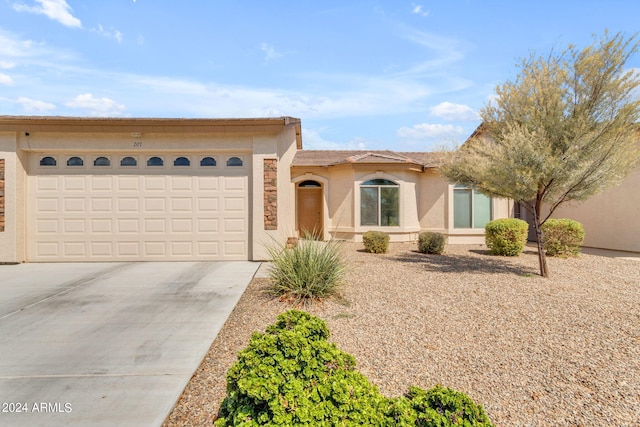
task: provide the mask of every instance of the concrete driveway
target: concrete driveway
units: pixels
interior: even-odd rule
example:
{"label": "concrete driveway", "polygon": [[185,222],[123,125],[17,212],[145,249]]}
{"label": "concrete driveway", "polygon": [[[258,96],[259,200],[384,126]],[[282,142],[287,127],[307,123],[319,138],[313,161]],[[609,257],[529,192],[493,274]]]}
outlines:
{"label": "concrete driveway", "polygon": [[167,416],[259,266],[252,262],[183,262],[167,263],[150,262],[146,263],[88,263],[0,265],[0,410],[0,426],[160,426]]}

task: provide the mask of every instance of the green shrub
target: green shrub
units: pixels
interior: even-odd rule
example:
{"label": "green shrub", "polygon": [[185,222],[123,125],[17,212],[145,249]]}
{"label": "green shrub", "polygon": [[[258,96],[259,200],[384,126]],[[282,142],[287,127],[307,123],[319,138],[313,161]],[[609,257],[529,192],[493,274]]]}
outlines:
{"label": "green shrub", "polygon": [[379,392],[362,374],[355,370],[355,359],[326,340],[329,334],[325,322],[306,313],[293,310],[279,316],[276,324],[268,327],[265,334],[254,333],[247,348],[239,353],[238,359],[227,374],[227,395],[222,404],[215,426],[256,426],[261,425],[294,426],[300,425],[317,426],[345,425],[356,426],[383,426],[385,418],[386,400]]}
{"label": "green shrub", "polygon": [[513,218],[506,218],[490,221],[485,227],[485,238],[486,244],[489,249],[491,254],[505,256],[518,256],[523,250],[526,244],[528,231],[528,223],[524,220]]}
{"label": "green shrub", "polygon": [[542,225],[543,237],[543,246],[548,256],[559,256],[563,257],[579,255],[580,247],[583,243],[585,234],[582,224],[577,221],[569,219],[549,219]]}
{"label": "green shrub", "polygon": [[480,427],[492,427],[483,409],[463,393],[439,386],[426,391],[413,386],[406,396],[387,400],[355,367],[355,359],[328,341],[329,331],[324,321],[305,312],[291,310],[279,316],[275,324],[268,326],[264,334],[254,333],[247,348],[241,351],[236,362],[227,374],[227,395],[222,403],[215,427],[272,425],[285,426],[375,426],[383,427],[402,426],[451,427],[457,426]]}
{"label": "green shrub", "polygon": [[419,234],[418,243],[418,248],[419,252],[429,254],[442,254],[444,250],[445,242],[445,237],[443,234],[435,232],[423,232]]}
{"label": "green shrub", "polygon": [[372,253],[383,253],[387,252],[390,236],[386,233],[378,231],[368,231],[363,234],[363,243],[366,251]]}
{"label": "green shrub", "polygon": [[272,260],[269,271],[269,277],[272,283],[271,289],[274,294],[291,298],[298,302],[328,297],[336,294],[343,283],[343,279],[346,267],[342,255],[342,244],[337,241],[321,241],[302,239],[293,247],[289,248],[282,244],[267,245],[268,254]]}

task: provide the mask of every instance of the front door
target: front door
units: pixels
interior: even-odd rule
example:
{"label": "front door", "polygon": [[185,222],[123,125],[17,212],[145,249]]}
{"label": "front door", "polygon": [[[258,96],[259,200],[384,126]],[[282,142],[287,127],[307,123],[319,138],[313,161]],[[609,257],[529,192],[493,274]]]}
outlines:
{"label": "front door", "polygon": [[323,191],[319,184],[313,181],[317,186],[311,186],[308,180],[298,185],[297,200],[298,224],[298,231],[301,236],[312,234],[321,239],[323,235],[323,223],[322,219],[323,203]]}

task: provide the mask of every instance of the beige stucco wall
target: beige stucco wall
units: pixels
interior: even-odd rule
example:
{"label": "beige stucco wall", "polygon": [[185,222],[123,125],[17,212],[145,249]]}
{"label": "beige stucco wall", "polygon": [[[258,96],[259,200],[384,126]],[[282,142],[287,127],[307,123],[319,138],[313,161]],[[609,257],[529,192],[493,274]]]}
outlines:
{"label": "beige stucco wall", "polygon": [[0,262],[5,263],[23,262],[22,257],[19,250],[17,241],[21,239],[22,231],[19,227],[19,221],[18,217],[20,210],[18,206],[19,201],[18,194],[20,190],[20,185],[18,177],[21,166],[16,152],[17,140],[15,132],[0,132],[0,158],[5,159],[5,230],[0,233]]}
{"label": "beige stucco wall", "polygon": [[[266,246],[276,242],[280,242],[291,236],[295,227],[295,197],[291,192],[291,163],[296,151],[296,130],[294,126],[288,126],[282,133],[274,137],[267,135],[253,137],[253,171],[251,191],[250,216],[252,223],[250,233],[253,237],[250,242],[250,252],[252,260],[263,260],[268,259]],[[265,159],[278,159],[277,172],[277,207],[278,225],[277,230],[264,230],[264,183],[263,176]]]}
{"label": "beige stucco wall", "polygon": [[619,185],[594,196],[583,202],[566,204],[558,208],[552,216],[556,218],[570,218],[582,223],[585,230],[584,246],[616,250],[640,252],[640,168],[631,174]]}

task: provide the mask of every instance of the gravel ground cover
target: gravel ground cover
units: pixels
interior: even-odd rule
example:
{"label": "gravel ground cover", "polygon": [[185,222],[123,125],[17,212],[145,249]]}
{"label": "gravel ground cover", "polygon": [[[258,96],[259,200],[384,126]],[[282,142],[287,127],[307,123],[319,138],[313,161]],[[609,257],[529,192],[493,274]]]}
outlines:
{"label": "gravel ground cover", "polygon": [[[486,247],[465,245],[447,246],[444,255],[426,255],[417,252],[416,244],[391,244],[388,254],[371,254],[363,252],[361,244],[347,243],[344,251],[349,270],[341,298],[311,305],[303,309],[326,320],[331,332],[331,340],[356,358],[359,370],[388,397],[403,395],[412,384],[427,389],[438,383],[465,392],[484,407],[495,426],[640,426],[640,262],[585,254],[577,258],[562,259],[548,258],[551,279],[538,277],[537,253],[530,247],[518,258],[493,257],[487,254]],[[163,426],[198,426],[211,424],[225,395],[226,373],[235,360],[237,352],[246,346],[252,331],[261,331],[291,305],[264,295],[267,279],[254,278]]]}

